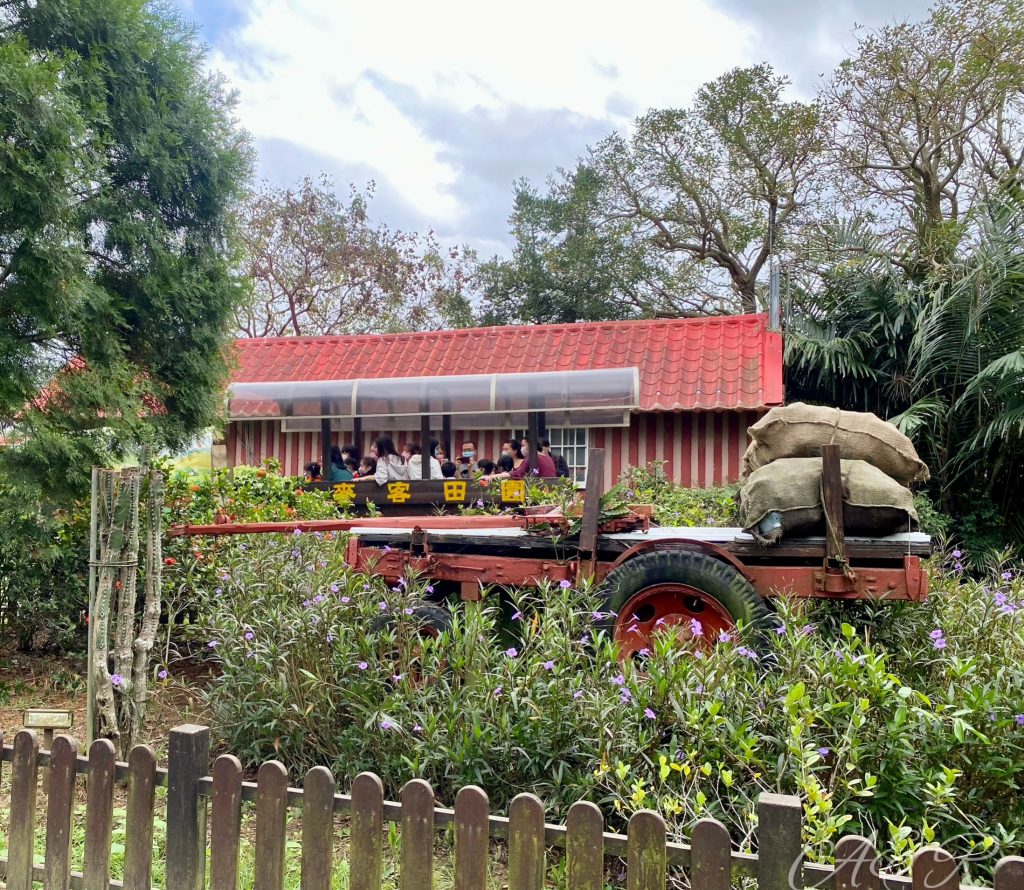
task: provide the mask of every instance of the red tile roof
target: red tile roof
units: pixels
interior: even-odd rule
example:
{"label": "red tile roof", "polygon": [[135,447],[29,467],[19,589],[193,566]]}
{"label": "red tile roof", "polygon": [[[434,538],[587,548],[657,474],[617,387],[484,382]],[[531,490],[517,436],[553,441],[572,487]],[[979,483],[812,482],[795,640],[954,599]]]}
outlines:
{"label": "red tile roof", "polygon": [[783,403],[781,334],[769,331],[765,314],[685,319],[495,327],[380,335],[241,339],[236,341],[238,365],[233,374],[233,382],[301,381],[478,374],[524,371],[561,371],[638,367],[640,384],[640,411],[756,410]]}

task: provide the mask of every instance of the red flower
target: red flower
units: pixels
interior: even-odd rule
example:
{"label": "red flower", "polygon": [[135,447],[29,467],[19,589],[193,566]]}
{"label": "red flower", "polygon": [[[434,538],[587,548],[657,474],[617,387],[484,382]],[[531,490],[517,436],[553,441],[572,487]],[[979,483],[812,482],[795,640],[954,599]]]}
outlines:
{"label": "red flower", "polygon": [[172,566],[176,564],[177,560],[173,557],[166,557],[163,561],[165,565]]}

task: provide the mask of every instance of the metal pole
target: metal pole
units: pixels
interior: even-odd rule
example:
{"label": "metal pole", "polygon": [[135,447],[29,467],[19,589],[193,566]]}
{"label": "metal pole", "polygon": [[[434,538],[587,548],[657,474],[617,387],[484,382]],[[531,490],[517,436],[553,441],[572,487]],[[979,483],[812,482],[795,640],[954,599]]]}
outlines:
{"label": "metal pole", "polygon": [[770,271],[769,306],[769,330],[774,331],[779,331],[781,327],[780,271],[777,261],[773,258],[771,262]]}
{"label": "metal pole", "polygon": [[94,647],[92,619],[97,580],[98,542],[98,493],[99,467],[93,466],[92,472],[88,590],[87,621],[87,697],[86,720],[86,746],[90,746],[94,737],[94,674],[93,670],[94,656]]}

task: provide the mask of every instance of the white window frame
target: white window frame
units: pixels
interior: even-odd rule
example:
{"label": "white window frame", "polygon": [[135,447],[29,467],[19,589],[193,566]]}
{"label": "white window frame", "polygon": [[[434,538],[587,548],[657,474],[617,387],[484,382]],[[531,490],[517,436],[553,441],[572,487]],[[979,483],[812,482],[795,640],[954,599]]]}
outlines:
{"label": "white window frame", "polygon": [[[549,427],[546,432],[547,437],[551,442],[551,450],[562,455],[565,459],[570,471],[570,479],[578,486],[585,485],[588,467],[589,443],[590,439],[588,427]],[[565,444],[565,433],[573,433],[572,441],[570,445]]]}

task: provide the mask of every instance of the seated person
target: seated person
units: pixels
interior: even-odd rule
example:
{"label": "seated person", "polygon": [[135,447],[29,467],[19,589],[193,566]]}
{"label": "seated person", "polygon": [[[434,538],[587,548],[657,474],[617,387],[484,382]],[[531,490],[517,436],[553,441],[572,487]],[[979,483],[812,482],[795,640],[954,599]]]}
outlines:
{"label": "seated person", "polygon": [[[423,474],[423,458],[421,445],[413,443],[406,446],[410,453],[410,456],[407,462],[408,478],[412,480],[417,480],[426,478]],[[436,479],[441,479],[441,469],[440,462],[435,457],[430,457],[429,460],[429,478]]]}
{"label": "seated person", "polygon": [[458,474],[461,478],[472,478],[476,473],[479,467],[476,458],[476,452],[475,443],[471,442],[464,442],[461,448],[461,456],[458,460],[459,467]]}
{"label": "seated person", "polygon": [[476,463],[476,468],[481,474],[486,475],[491,474],[495,472],[495,462],[488,459],[482,459]]}
{"label": "seated person", "polygon": [[498,474],[507,474],[512,472],[514,468],[514,461],[512,456],[510,453],[502,452],[496,463],[494,472]]}
{"label": "seated person", "polygon": [[345,468],[348,469],[354,479],[357,472],[358,472],[360,464],[354,459],[350,457],[344,459]]}
{"label": "seated person", "polygon": [[340,448],[343,461],[350,458],[356,461],[358,466],[360,459],[359,449],[353,444],[347,443]]}
{"label": "seated person", "polygon": [[503,471],[483,477],[482,481],[489,481],[502,478],[521,479],[529,475],[535,475],[542,478],[557,478],[557,472],[553,460],[541,450],[537,454],[537,468],[532,473],[529,468],[530,446],[527,438],[523,438],[520,444],[523,460],[518,467],[514,466],[510,472]]}
{"label": "seated person", "polygon": [[353,474],[353,479],[359,479],[374,476],[376,469],[376,461],[370,456],[363,457],[357,469]]}
{"label": "seated person", "polygon": [[565,459],[560,453],[552,453],[550,440],[544,438],[541,442],[541,451],[551,457],[555,465],[558,477],[567,478],[571,476],[571,472]]}
{"label": "seated person", "polygon": [[333,484],[352,480],[353,476],[350,470],[347,466],[342,450],[336,445],[331,447],[330,472],[329,481]]}
{"label": "seated person", "polygon": [[307,464],[304,468],[304,481],[308,483],[322,482],[322,478],[321,467],[319,463],[314,461]]}
{"label": "seated person", "polygon": [[457,469],[455,464],[450,461],[445,461],[440,464],[441,474],[442,478],[449,479],[455,478]]}
{"label": "seated person", "polygon": [[502,454],[507,454],[513,459],[514,468],[518,468],[522,463],[524,459],[524,454],[522,450],[520,442],[514,439],[510,439],[502,442]]}
{"label": "seated person", "polygon": [[409,480],[409,469],[398,455],[392,439],[387,436],[381,436],[371,445],[370,456],[376,460],[375,472],[373,476],[360,477],[358,481],[363,482],[372,480],[381,486],[390,481]]}

